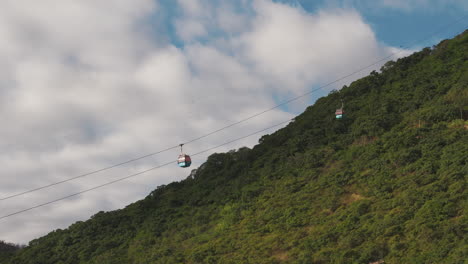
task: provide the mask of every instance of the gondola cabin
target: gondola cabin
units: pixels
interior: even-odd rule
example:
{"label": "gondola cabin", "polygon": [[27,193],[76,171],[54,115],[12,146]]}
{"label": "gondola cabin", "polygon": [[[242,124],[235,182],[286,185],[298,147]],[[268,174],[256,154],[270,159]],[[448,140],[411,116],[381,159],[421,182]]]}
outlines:
{"label": "gondola cabin", "polygon": [[344,103],[342,98],[341,100],[341,108],[337,109],[336,108],[335,115],[336,119],[342,119],[344,116]]}
{"label": "gondola cabin", "polygon": [[344,110],[342,109],[337,109],[335,112],[336,119],[342,119],[344,115]]}
{"label": "gondola cabin", "polygon": [[184,168],[189,167],[191,164],[191,160],[190,156],[185,154],[181,154],[181,156],[180,154],[177,160],[178,166]]}

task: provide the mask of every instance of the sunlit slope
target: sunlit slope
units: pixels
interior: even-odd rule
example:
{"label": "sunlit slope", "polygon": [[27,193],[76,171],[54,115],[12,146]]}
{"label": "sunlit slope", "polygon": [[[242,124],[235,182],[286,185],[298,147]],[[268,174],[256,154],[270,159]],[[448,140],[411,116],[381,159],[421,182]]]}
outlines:
{"label": "sunlit slope", "polygon": [[[468,175],[468,111],[468,31],[454,39],[444,41],[432,49],[427,48],[406,58],[387,63],[380,73],[375,72],[319,100],[285,128],[261,139],[260,144],[251,149],[243,148],[234,152],[212,155],[193,177],[157,189],[143,200],[117,211],[97,214],[89,221],[76,223],[65,230],[57,230],[35,241],[4,263],[32,264],[53,263],[318,263],[366,263],[383,260],[387,263],[463,263],[468,257],[467,179]],[[345,103],[345,119],[336,120],[333,113],[341,104],[341,98]]]}

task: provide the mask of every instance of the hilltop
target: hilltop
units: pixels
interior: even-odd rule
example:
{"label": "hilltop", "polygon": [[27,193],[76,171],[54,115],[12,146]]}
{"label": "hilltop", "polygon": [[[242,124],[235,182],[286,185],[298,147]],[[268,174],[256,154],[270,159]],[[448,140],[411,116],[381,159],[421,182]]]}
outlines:
{"label": "hilltop", "polygon": [[[468,30],[461,35],[396,61],[387,62],[382,69],[320,99],[286,127],[263,137],[255,147],[211,155],[205,164],[185,180],[159,187],[144,199],[117,211],[96,213],[89,221],[75,223],[65,230],[57,230],[31,243],[2,262],[14,264],[77,263],[363,263],[382,261],[386,263],[463,263],[468,257],[467,177],[468,137]],[[345,119],[335,120],[334,112],[341,104],[341,98],[345,103]]]}

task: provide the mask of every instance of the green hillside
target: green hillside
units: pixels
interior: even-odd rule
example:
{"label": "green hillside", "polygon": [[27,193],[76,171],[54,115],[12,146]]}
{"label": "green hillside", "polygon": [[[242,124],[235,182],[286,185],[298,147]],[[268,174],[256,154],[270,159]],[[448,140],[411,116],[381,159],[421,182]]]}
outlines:
{"label": "green hillside", "polygon": [[[77,222],[65,230],[57,230],[32,242],[3,263],[16,264],[79,263],[297,263],[368,263],[383,260],[388,263],[468,263],[468,196],[467,187],[468,167],[468,59],[468,32],[395,62],[388,62],[379,73],[375,72],[319,100],[285,128],[262,138],[254,149],[242,148],[236,151],[211,155],[207,161],[193,176],[182,181],[159,187],[143,200],[113,212],[100,212],[85,222]],[[343,98],[347,117],[336,121],[334,113]]]}
{"label": "green hillside", "polygon": [[12,256],[15,252],[16,251],[20,249],[20,246],[5,242],[1,240],[0,241],[0,261],[4,259],[6,259]]}

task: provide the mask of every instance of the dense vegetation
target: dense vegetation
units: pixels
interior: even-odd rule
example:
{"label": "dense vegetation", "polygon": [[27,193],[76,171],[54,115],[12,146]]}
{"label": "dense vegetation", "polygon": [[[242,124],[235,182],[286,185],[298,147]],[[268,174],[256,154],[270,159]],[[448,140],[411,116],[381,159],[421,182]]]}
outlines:
{"label": "dense vegetation", "polygon": [[[383,260],[387,263],[463,263],[468,257],[468,231],[467,200],[468,114],[468,31],[458,37],[394,62],[388,62],[381,70],[319,100],[285,128],[262,138],[256,147],[212,155],[200,169],[186,180],[159,187],[143,200],[117,211],[98,213],[86,222],[77,222],[65,230],[57,230],[44,237],[35,240],[4,263],[38,264],[49,263],[353,263],[366,263]],[[334,120],[334,111],[340,104],[340,97],[345,101],[346,119]]]}
{"label": "dense vegetation", "polygon": [[12,256],[15,252],[16,251],[20,249],[20,246],[0,240],[0,261],[7,259]]}

